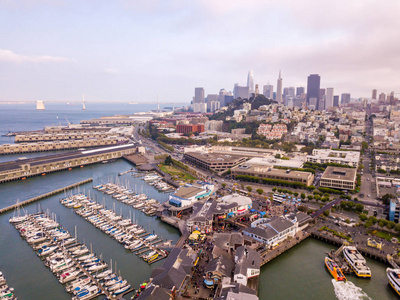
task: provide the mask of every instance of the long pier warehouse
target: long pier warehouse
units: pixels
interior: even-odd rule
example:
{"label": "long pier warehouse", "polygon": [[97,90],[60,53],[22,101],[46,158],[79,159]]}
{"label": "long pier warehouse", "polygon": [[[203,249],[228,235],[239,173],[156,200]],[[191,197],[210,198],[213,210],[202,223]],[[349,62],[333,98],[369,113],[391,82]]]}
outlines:
{"label": "long pier warehouse", "polygon": [[33,158],[21,159],[0,164],[0,183],[18,179],[23,179],[29,177],[72,168],[100,162],[104,162],[108,160],[120,158],[125,155],[135,153],[137,148],[132,144],[125,145],[114,146],[92,150],[77,151],[66,153]]}

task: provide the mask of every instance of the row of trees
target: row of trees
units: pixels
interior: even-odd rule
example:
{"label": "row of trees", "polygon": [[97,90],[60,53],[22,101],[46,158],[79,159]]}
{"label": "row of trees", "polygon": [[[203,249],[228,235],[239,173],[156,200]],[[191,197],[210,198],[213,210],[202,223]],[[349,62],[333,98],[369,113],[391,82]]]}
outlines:
{"label": "row of trees", "polygon": [[400,232],[400,223],[396,223],[392,221],[389,221],[385,219],[377,219],[376,217],[372,216],[369,217],[365,214],[360,214],[359,217],[361,221],[365,222],[364,225],[365,228],[368,228],[373,226],[377,224],[378,226],[382,228],[385,227],[390,230],[393,229],[398,232]]}
{"label": "row of trees", "polygon": [[250,182],[268,184],[273,185],[286,186],[294,188],[306,188],[308,187],[304,184],[299,182],[293,182],[282,180],[264,178],[260,178],[256,176],[244,175],[237,175],[236,178],[237,180],[241,180]]}

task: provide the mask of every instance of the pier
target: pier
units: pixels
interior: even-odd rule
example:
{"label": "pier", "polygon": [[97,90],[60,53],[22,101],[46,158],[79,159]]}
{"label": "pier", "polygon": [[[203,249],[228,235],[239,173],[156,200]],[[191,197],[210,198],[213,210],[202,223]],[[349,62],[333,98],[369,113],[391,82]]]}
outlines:
{"label": "pier", "polygon": [[295,236],[280,243],[278,247],[272,250],[268,250],[261,253],[261,266],[262,266],[271,261],[277,257],[295,246],[310,236],[312,234],[309,232],[304,232],[300,231],[302,232],[298,232]]}
{"label": "pier", "polygon": [[4,208],[0,209],[0,214],[20,207],[27,204],[34,202],[53,195],[57,194],[76,187],[84,184],[93,181],[93,177],[88,179],[84,180],[56,190],[49,192],[33,198],[15,204]]}

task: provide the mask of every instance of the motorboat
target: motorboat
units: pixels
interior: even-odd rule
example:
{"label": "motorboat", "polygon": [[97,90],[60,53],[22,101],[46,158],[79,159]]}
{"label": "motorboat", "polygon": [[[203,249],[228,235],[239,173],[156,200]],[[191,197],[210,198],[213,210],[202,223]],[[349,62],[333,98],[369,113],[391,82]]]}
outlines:
{"label": "motorboat", "polygon": [[337,281],[346,281],[346,278],[343,273],[341,269],[337,264],[335,261],[328,257],[325,257],[325,264],[328,270],[331,274],[336,280]]}

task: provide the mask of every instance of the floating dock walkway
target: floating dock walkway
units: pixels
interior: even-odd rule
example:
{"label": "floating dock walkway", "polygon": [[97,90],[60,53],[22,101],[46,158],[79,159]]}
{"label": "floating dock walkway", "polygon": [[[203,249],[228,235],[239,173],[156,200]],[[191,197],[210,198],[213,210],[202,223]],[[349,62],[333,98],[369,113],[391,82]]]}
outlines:
{"label": "floating dock walkway", "polygon": [[51,196],[65,191],[71,189],[89,182],[93,182],[93,178],[89,178],[89,179],[84,180],[70,185],[50,192],[41,195],[15,204],[4,208],[0,209],[0,214],[1,214],[10,210],[12,210],[25,205],[42,199]]}

